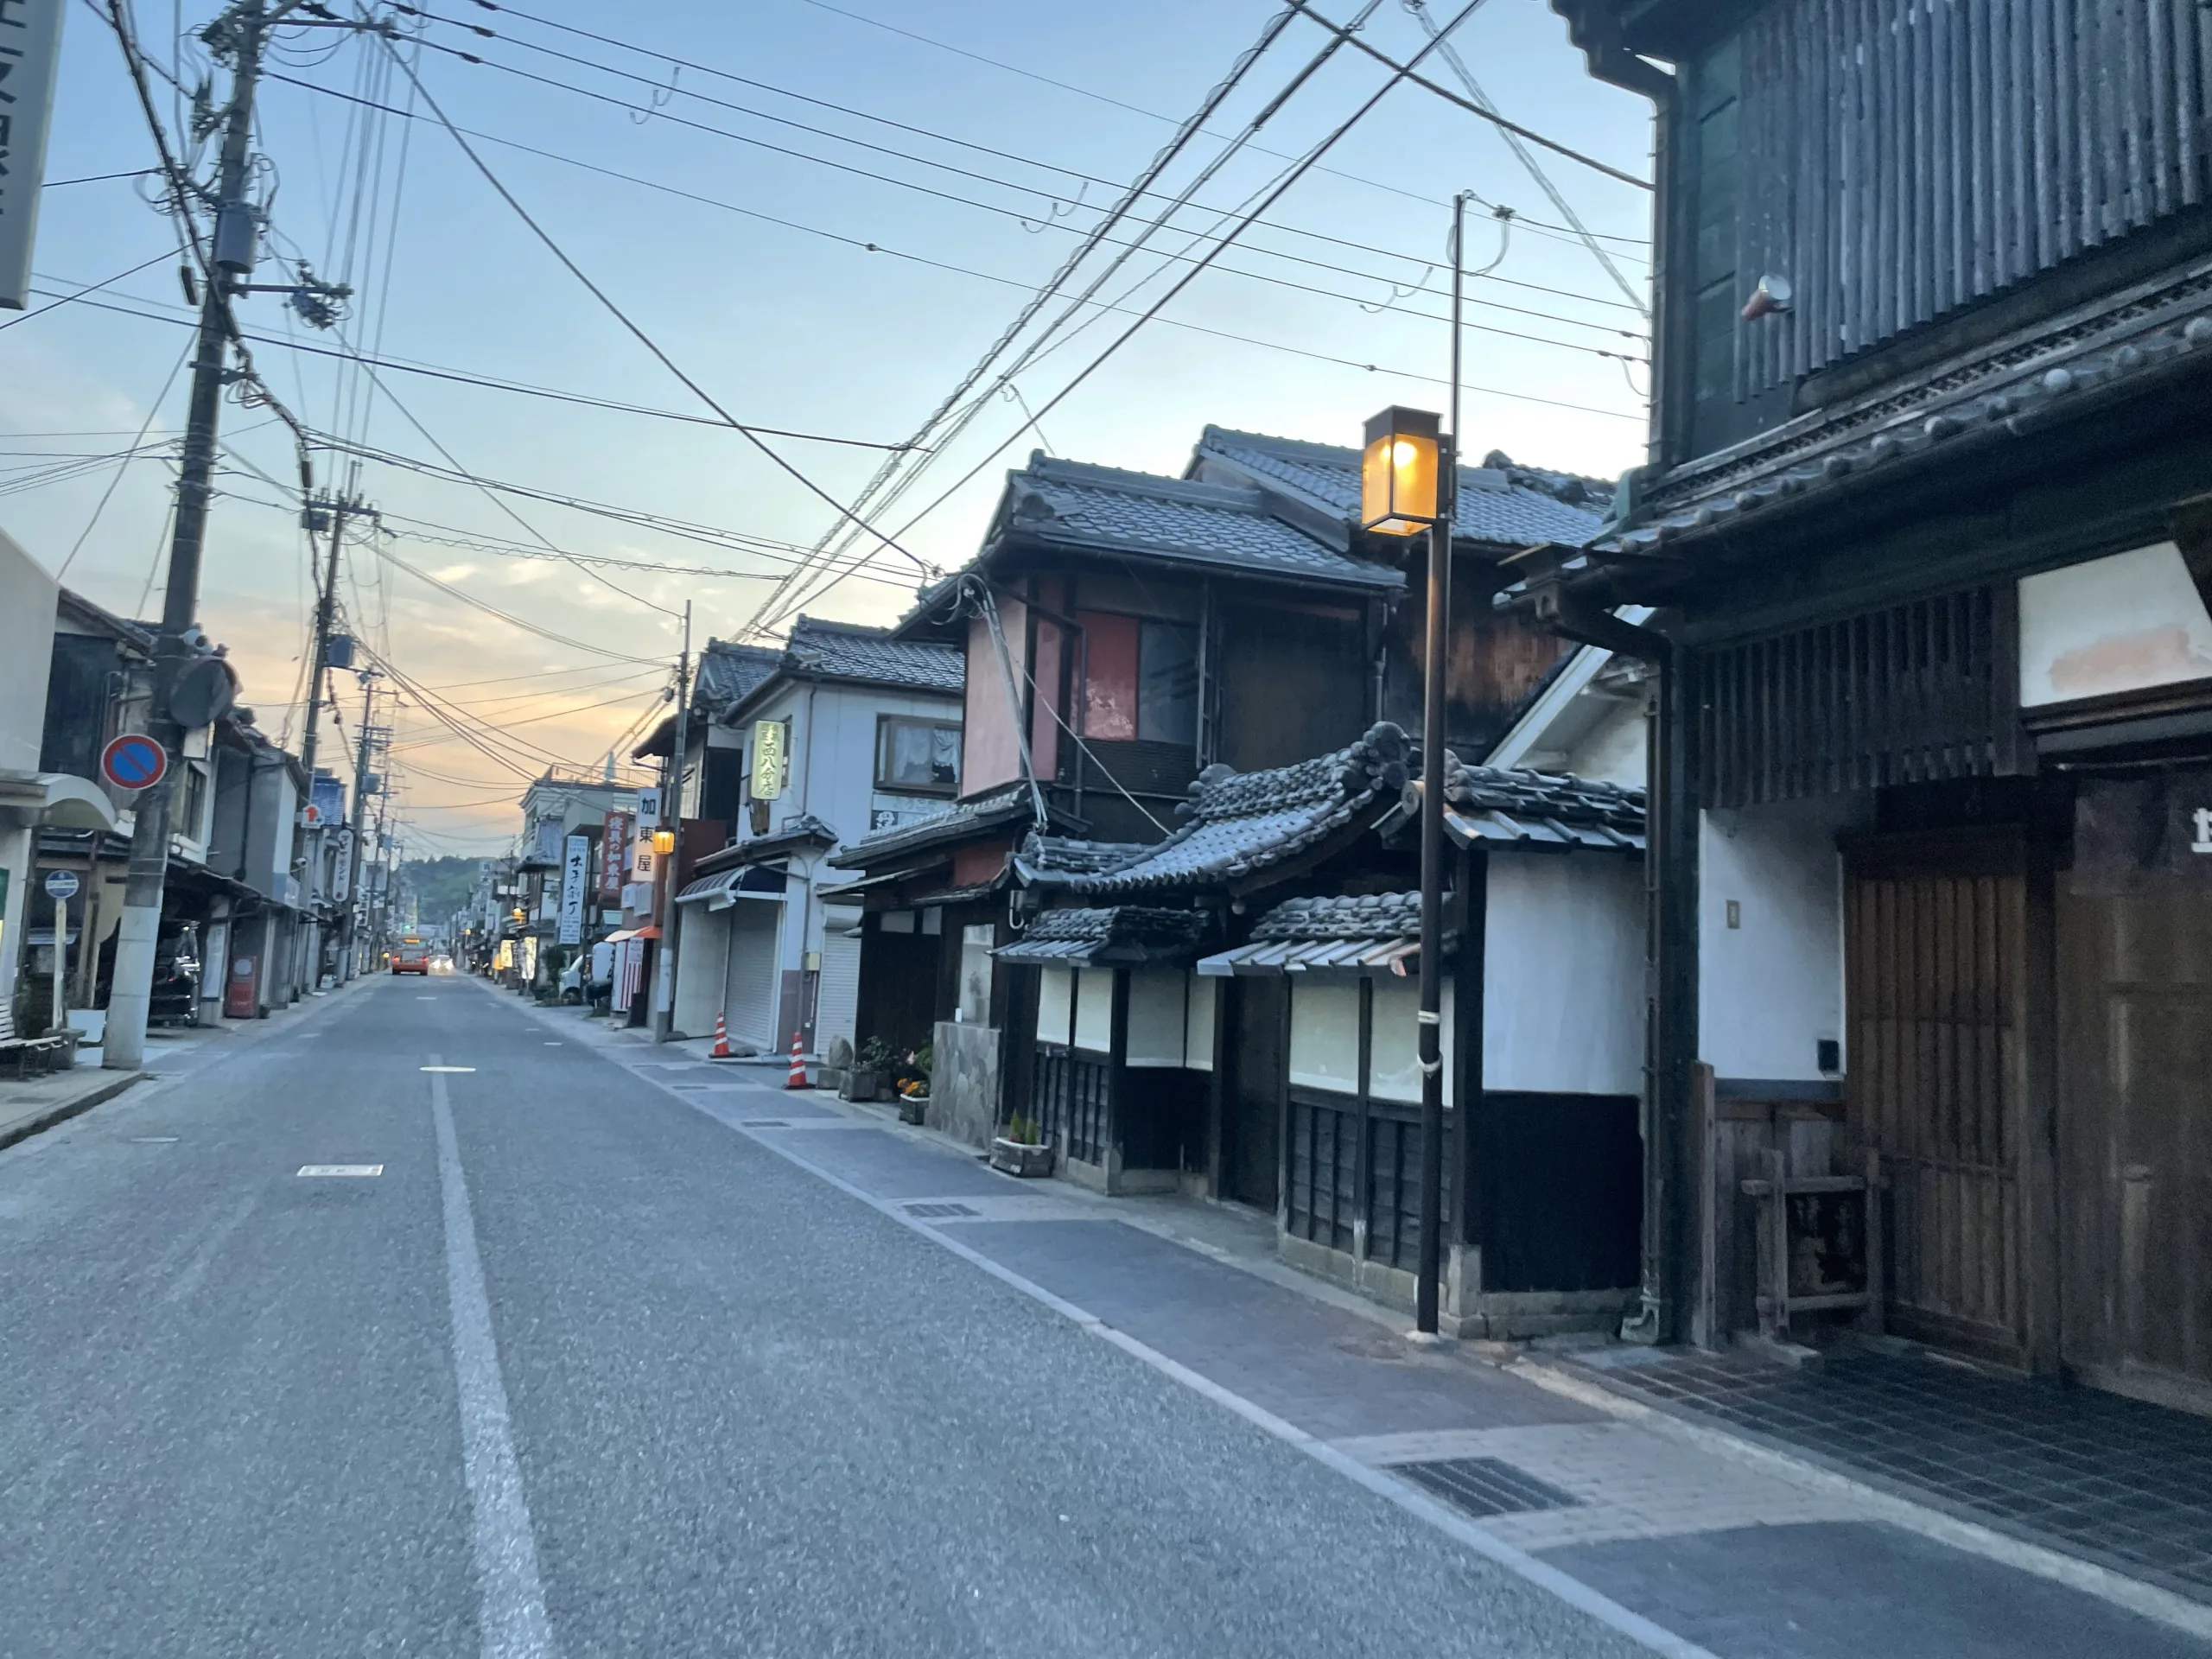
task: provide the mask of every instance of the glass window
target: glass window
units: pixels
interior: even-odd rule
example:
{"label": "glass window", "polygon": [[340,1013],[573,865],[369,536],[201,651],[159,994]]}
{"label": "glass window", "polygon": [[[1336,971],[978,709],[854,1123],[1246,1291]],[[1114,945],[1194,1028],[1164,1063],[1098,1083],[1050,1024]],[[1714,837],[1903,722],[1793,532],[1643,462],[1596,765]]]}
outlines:
{"label": "glass window", "polygon": [[879,721],[878,787],[899,791],[948,794],[957,788],[962,728],[958,724],[884,715]]}
{"label": "glass window", "polygon": [[1298,976],[1291,982],[1292,1013],[1289,1072],[1293,1084],[1355,1096],[1358,1090],[1359,1033],[1359,986],[1356,979],[1319,979]]}
{"label": "glass window", "polygon": [[1198,686],[1198,632],[1192,627],[1147,621],[1141,629],[1137,735],[1143,741],[1192,746],[1197,742]]}

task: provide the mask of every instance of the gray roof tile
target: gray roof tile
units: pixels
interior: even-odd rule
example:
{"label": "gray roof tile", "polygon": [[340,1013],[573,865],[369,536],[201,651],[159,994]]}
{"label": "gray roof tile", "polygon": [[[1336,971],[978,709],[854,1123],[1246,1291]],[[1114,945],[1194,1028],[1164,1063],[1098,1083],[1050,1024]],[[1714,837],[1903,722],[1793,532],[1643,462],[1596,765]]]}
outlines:
{"label": "gray roof tile", "polygon": [[782,659],[782,650],[773,646],[750,646],[710,639],[700,654],[696,683],[698,702],[711,709],[723,709],[748,695],[773,674]]}
{"label": "gray roof tile", "polygon": [[969,800],[950,804],[943,811],[923,819],[875,832],[831,854],[826,862],[838,868],[865,868],[907,854],[951,842],[992,830],[1007,829],[1034,820],[1032,794],[1026,785],[1017,785]]}
{"label": "gray roof tile", "polygon": [[[1456,538],[1527,547],[1549,543],[1580,545],[1598,534],[1614,487],[1611,482],[1517,465],[1502,453],[1492,451],[1479,467],[1462,466],[1455,524]],[[1357,514],[1359,496],[1359,452],[1351,448],[1304,442],[1208,426],[1198,445],[1199,456],[1217,458],[1249,475],[1287,487],[1309,505],[1350,520]]]}
{"label": "gray roof tile", "polygon": [[784,658],[795,669],[835,677],[930,691],[960,693],[964,688],[965,655],[957,646],[890,638],[887,629],[825,621],[801,616],[792,626]]}
{"label": "gray roof tile", "polygon": [[1402,588],[1403,575],[1388,567],[1345,556],[1269,513],[1263,491],[1200,483],[1047,458],[1033,454],[1028,467],[1010,476],[1007,531],[1032,540],[1128,552],[1264,575],[1373,588]]}
{"label": "gray roof tile", "polygon": [[1195,888],[1243,880],[1303,851],[1351,825],[1374,823],[1399,805],[1406,790],[1409,748],[1402,729],[1382,721],[1346,749],[1286,767],[1239,774],[1222,766],[1209,767],[1192,785],[1192,798],[1180,810],[1191,820],[1166,841],[1119,866],[1098,874],[1061,876],[1038,882],[1077,893],[1103,894]]}
{"label": "gray roof tile", "polygon": [[1363,895],[1297,898],[1287,900],[1256,920],[1250,935],[1253,943],[1382,943],[1417,937],[1420,925],[1420,893],[1416,891]]}

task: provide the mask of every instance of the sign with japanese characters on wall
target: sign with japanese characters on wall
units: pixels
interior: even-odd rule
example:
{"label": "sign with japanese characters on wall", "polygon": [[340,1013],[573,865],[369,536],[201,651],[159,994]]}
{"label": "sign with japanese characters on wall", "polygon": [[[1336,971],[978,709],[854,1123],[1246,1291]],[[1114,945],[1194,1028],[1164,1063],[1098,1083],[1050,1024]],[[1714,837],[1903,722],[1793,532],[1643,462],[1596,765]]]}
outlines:
{"label": "sign with japanese characters on wall", "polygon": [[589,840],[583,835],[570,835],[565,841],[558,919],[558,943],[564,944],[581,944],[588,880]]}

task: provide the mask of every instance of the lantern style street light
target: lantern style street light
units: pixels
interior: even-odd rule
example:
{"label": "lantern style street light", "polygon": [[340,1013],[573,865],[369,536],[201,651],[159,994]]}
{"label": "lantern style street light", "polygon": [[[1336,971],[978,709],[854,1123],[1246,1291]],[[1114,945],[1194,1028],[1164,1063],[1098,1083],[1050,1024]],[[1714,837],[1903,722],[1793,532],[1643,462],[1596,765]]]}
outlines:
{"label": "lantern style street light", "polygon": [[652,837],[652,848],[657,855],[665,856],[675,852],[676,838],[674,830],[667,829],[655,830]]}
{"label": "lantern style street light", "polygon": [[1361,528],[1366,531],[1408,537],[1435,525],[1446,505],[1442,480],[1442,454],[1445,446],[1437,414],[1392,406],[1366,423],[1361,474]]}
{"label": "lantern style street light", "polygon": [[[1456,440],[1459,427],[1461,253],[1465,192],[1453,204],[1449,435],[1436,414],[1391,406],[1366,423],[1362,455],[1360,523],[1368,532],[1405,537],[1427,531],[1420,907],[1418,1054],[1421,1076],[1421,1229],[1416,1288],[1416,1334],[1437,1334],[1444,1218],[1442,1210],[1443,1076],[1441,1020],[1445,755],[1452,507],[1457,480]],[[1461,1133],[1468,1115],[1462,1103]],[[1479,985],[1465,994],[1481,996]]]}

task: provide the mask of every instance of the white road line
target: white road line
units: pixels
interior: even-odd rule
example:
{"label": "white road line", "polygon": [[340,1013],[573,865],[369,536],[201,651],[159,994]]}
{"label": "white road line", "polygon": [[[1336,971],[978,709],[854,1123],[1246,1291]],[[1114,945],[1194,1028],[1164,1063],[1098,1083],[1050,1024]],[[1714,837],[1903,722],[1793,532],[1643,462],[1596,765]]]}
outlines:
{"label": "white road line", "polygon": [[1198,1394],[1303,1452],[1348,1479],[1410,1513],[1497,1566],[1550,1593],[1604,1625],[1666,1659],[1718,1659],[1718,1656],[1581,1582],[1554,1566],[1488,1533],[1456,1510],[1387,1471],[1370,1469],[1279,1416],[1158,1351],[925,1221],[906,1215],[899,1201],[879,1198],[711,1104],[657,1078],[640,1077],[787,1161],[907,1228]]}
{"label": "white road line", "polygon": [[427,1073],[457,1074],[473,1073],[477,1068],[471,1066],[461,1066],[438,1065],[434,1064],[419,1066],[418,1071]]}
{"label": "white road line", "polygon": [[480,1649],[483,1659],[550,1659],[556,1650],[545,1607],[532,1526],[510,1433],[510,1415],[444,1075],[450,1068],[431,1065],[431,1092],[443,1204],[448,1276],[465,1479],[472,1499],[474,1562],[478,1583]]}

